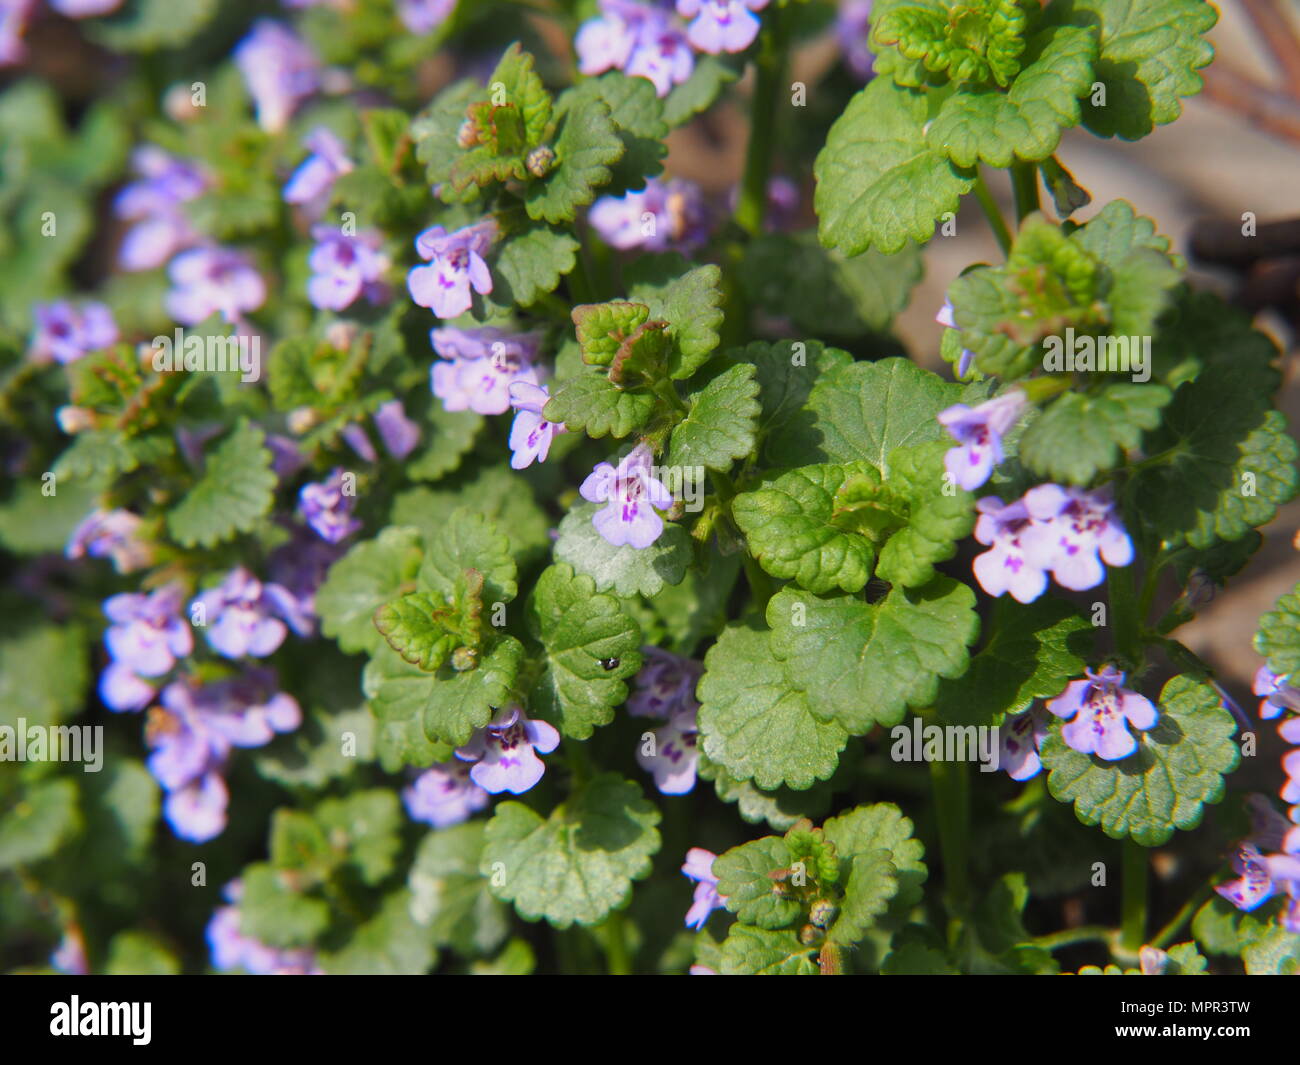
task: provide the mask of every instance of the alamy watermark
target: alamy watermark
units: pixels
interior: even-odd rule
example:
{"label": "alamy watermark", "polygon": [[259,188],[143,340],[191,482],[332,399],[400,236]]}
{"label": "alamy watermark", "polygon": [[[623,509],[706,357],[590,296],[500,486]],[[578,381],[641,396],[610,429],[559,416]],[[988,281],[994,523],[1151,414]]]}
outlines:
{"label": "alamy watermark", "polygon": [[1073,327],[1067,327],[1064,336],[1052,335],[1043,339],[1044,356],[1043,369],[1049,372],[1093,372],[1130,373],[1133,383],[1145,383],[1151,379],[1151,336],[1096,336],[1086,333],[1076,335]]}
{"label": "alamy watermark", "polygon": [[173,336],[158,335],[152,339],[152,368],[158,373],[181,372],[239,372],[243,383],[257,382],[261,375],[261,337],[256,334],[240,334],[221,336],[186,334],[184,329],[177,327]]}
{"label": "alamy watermark", "polygon": [[979,761],[981,772],[995,772],[1000,766],[1000,728],[991,726],[966,726],[927,724],[919,717],[913,717],[911,724],[900,724],[891,728],[890,735],[893,744],[890,750],[891,759],[897,762],[948,762]]}
{"label": "alamy watermark", "polygon": [[103,726],[47,726],[35,724],[29,725],[25,718],[19,717],[16,725],[0,725],[0,762],[41,762],[48,761],[83,762],[83,772],[100,772],[103,762]]}

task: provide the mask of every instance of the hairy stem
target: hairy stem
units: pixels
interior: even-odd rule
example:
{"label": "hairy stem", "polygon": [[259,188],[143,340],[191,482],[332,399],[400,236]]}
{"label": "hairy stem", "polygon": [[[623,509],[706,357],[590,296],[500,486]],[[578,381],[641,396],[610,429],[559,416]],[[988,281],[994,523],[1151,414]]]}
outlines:
{"label": "hairy stem", "polygon": [[1132,668],[1139,668],[1142,662],[1141,623],[1133,579],[1132,566],[1121,569],[1108,567],[1107,587],[1110,603],[1111,623],[1114,633],[1116,651]]}
{"label": "hairy stem", "polygon": [[968,765],[963,762],[931,761],[929,765],[944,869],[947,902],[950,915],[955,919],[965,918],[969,907],[970,895],[968,874],[969,808],[969,786]]}
{"label": "hairy stem", "polygon": [[1009,253],[1012,242],[1012,237],[1000,210],[981,173],[977,173],[974,190],[977,201],[986,217],[1003,254]]}
{"label": "hairy stem", "polygon": [[1023,222],[1026,217],[1040,209],[1038,171],[1036,164],[1017,161],[1013,163],[1010,170],[1018,223]]}
{"label": "hairy stem", "polygon": [[740,194],[735,214],[736,223],[753,237],[763,233],[778,102],[785,80],[786,35],[785,22],[780,9],[773,6],[770,10],[756,63],[756,82],[751,104],[750,136]]}
{"label": "hairy stem", "polygon": [[632,975],[631,959],[627,941],[625,917],[622,911],[613,911],[602,925],[604,934],[601,940],[606,956],[608,975]]}
{"label": "hairy stem", "polygon": [[1088,942],[1107,942],[1115,934],[1112,929],[1101,926],[1090,925],[1067,929],[1058,932],[1036,937],[1033,941],[1035,945],[1048,950],[1053,950]]}
{"label": "hairy stem", "polygon": [[1224,872],[1224,866],[1220,866],[1197,890],[1177,912],[1174,916],[1156,935],[1151,941],[1151,945],[1160,949],[1166,949],[1174,940],[1185,924],[1191,919],[1204,903],[1212,897],[1214,885]]}
{"label": "hairy stem", "polygon": [[1123,845],[1122,874],[1122,926],[1120,944],[1123,949],[1135,955],[1144,943],[1147,918],[1147,887],[1149,856],[1147,849],[1128,838]]}

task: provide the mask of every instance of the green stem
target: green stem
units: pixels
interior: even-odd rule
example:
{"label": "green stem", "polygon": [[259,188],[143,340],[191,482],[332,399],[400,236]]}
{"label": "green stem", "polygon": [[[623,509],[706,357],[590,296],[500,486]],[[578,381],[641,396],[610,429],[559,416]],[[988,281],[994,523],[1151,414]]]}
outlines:
{"label": "green stem", "polygon": [[1107,584],[1110,603],[1111,623],[1114,632],[1116,651],[1134,669],[1140,667],[1142,661],[1141,638],[1141,618],[1134,586],[1132,566],[1121,569],[1109,567]]}
{"label": "green stem", "polygon": [[931,761],[929,765],[943,862],[948,909],[954,919],[964,918],[968,912],[970,897],[968,873],[969,809],[969,779],[967,762]]}
{"label": "green stem", "polygon": [[1147,849],[1128,838],[1123,845],[1122,872],[1122,925],[1120,946],[1135,956],[1143,945],[1146,931],[1147,913],[1147,886],[1149,857]]}
{"label": "green stem", "polygon": [[753,237],[763,233],[778,101],[785,85],[786,23],[779,8],[773,8],[765,21],[767,25],[756,62],[756,80],[751,104],[750,137],[735,219],[739,226]]}
{"label": "green stem", "polygon": [[1013,163],[1010,170],[1018,223],[1023,221],[1028,215],[1040,210],[1038,172],[1036,164],[1017,161]]}
{"label": "green stem", "polygon": [[1082,926],[1037,937],[1033,941],[1035,945],[1048,950],[1053,950],[1087,942],[1106,942],[1113,936],[1113,930],[1102,926]]}
{"label": "green stem", "polygon": [[624,914],[620,911],[615,911],[604,921],[602,943],[605,950],[609,975],[632,975],[631,959],[628,947]]}
{"label": "green stem", "polygon": [[1221,866],[1215,872],[1188,900],[1175,915],[1157,934],[1151,941],[1151,945],[1163,950],[1171,944],[1187,921],[1191,919],[1200,908],[1213,894],[1214,885],[1225,869]]}
{"label": "green stem", "polygon": [[592,769],[586,746],[565,737],[563,744],[567,763],[573,778],[573,790],[575,791],[589,780],[592,774]]}
{"label": "green stem", "polygon": [[974,190],[977,201],[986,217],[1003,254],[1008,254],[1012,244],[1012,237],[1000,210],[985,181],[982,173],[977,173]]}

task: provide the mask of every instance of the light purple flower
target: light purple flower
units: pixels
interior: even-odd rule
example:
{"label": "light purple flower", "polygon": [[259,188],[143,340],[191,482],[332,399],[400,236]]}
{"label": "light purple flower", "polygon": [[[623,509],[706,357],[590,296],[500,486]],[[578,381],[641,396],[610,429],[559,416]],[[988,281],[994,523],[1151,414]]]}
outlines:
{"label": "light purple flower", "polygon": [[[954,309],[950,300],[945,299],[944,303],[935,318],[936,322],[950,328],[957,328],[954,315]],[[970,349],[963,349],[954,371],[956,377],[960,380],[965,379],[975,355]]]}
{"label": "light purple flower", "polygon": [[277,650],[288,632],[284,623],[277,615],[277,601],[274,595],[243,566],[231,570],[220,585],[201,593],[191,605],[191,616],[197,619],[195,607],[202,607],[203,627],[208,644],[218,653],[228,658],[237,659],[245,656],[264,657]]}
{"label": "light purple flower", "polygon": [[107,665],[100,675],[98,690],[101,699],[110,710],[118,712],[143,710],[153,699],[156,691],[154,686],[141,678],[128,666],[114,662]]}
{"label": "light purple flower", "polygon": [[374,447],[365,429],[362,425],[354,423],[345,427],[340,435],[364,462],[373,463],[378,461],[378,453]]}
{"label": "light purple flower", "polygon": [[1000,727],[1000,751],[999,764],[1014,781],[1025,781],[1037,775],[1042,767],[1039,751],[1048,731],[1046,719],[1035,707],[1022,713],[1008,716]]}
{"label": "light purple flower", "polygon": [[446,828],[466,821],[477,811],[484,809],[489,801],[489,793],[471,779],[471,766],[463,762],[452,762],[444,765],[435,765],[419,774],[411,785],[403,791],[403,800],[409,815],[412,819],[430,824],[436,828]]}
{"label": "light purple flower", "polygon": [[324,581],[331,566],[346,553],[346,546],[332,544],[300,526],[294,526],[291,532],[291,539],[273,551],[268,560],[268,571],[271,581],[264,586],[275,609],[295,633],[305,638],[314,634],[316,621],[315,602],[316,592]]}
{"label": "light purple flower", "polygon": [[1259,706],[1259,715],[1261,719],[1268,720],[1278,717],[1285,709],[1300,713],[1300,690],[1289,685],[1289,675],[1279,676],[1273,673],[1267,665],[1262,665],[1256,672],[1253,683],[1253,693],[1262,697]]}
{"label": "light purple flower", "polygon": [[704,669],[700,663],[653,646],[642,647],[643,665],[634,678],[634,691],[627,701],[628,712],[633,716],[671,719],[684,712],[694,714],[700,706],[695,698],[695,689]]}
{"label": "light purple flower", "polygon": [[180,612],[184,601],[184,591],[175,583],[146,594],[124,593],[112,596],[104,604],[104,613],[112,623],[105,633],[105,641],[108,651],[115,661],[146,677],[158,677],[172,670],[177,659],[189,655],[193,648],[192,632]]}
{"label": "light purple flower", "polygon": [[699,51],[711,54],[743,52],[753,42],[761,26],[761,20],[753,13],[766,7],[769,0],[675,0],[678,13],[693,20],[688,28],[687,35],[692,46]]}
{"label": "light purple flower", "polygon": [[65,365],[81,358],[87,354],[107,347],[117,342],[120,334],[108,306],[98,302],[86,301],[77,306],[65,301],[34,305],[35,331],[31,342],[30,357],[37,362],[46,362],[52,359]]}
{"label": "light purple flower", "polygon": [[1062,693],[1047,702],[1047,710],[1069,722],[1062,730],[1063,739],[1072,749],[1085,754],[1095,754],[1104,760],[1115,761],[1128,757],[1137,750],[1137,741],[1128,729],[1149,730],[1156,724],[1158,713],[1155,706],[1145,697],[1124,687],[1125,674],[1106,664],[1100,671],[1085,670],[1086,679],[1070,682]]}
{"label": "light purple flower", "polygon": [[1102,562],[1112,567],[1124,567],[1131,563],[1133,556],[1132,543],[1117,514],[1113,500],[1104,490],[1088,491],[1078,488],[1044,484],[1031,489],[1022,499],[1034,522],[1023,538],[1026,556],[1032,564],[1050,572],[1057,583],[1066,588],[1077,591],[1095,587],[1106,578]]}
{"label": "light purple flower", "polygon": [[509,437],[509,446],[512,452],[511,465],[513,469],[523,469],[535,461],[540,463],[546,460],[554,436],[565,431],[563,424],[547,421],[542,415],[542,410],[550,397],[547,387],[516,379],[510,386],[510,404],[516,411]]}
{"label": "light purple flower", "polygon": [[615,468],[608,463],[599,463],[579,487],[582,497],[591,502],[607,502],[607,506],[597,511],[592,518],[593,525],[605,540],[615,546],[630,545],[638,549],[646,548],[658,539],[664,529],[663,521],[655,510],[666,511],[673,505],[673,497],[666,487],[654,476],[649,445],[637,445]]}
{"label": "light purple flower", "polygon": [[454,11],[458,0],[397,0],[397,13],[404,26],[412,33],[423,35],[430,33],[443,23]]}
{"label": "light purple flower", "polygon": [[694,69],[695,60],[685,34],[666,20],[647,26],[638,37],[624,69],[627,76],[642,77],[651,81],[660,97],[666,97],[673,87],[689,79]]}
{"label": "light purple flower", "polygon": [[588,221],[606,243],[621,250],[640,248],[651,251],[679,250],[690,251],[704,242],[708,235],[708,218],[701,190],[695,183],[680,179],[663,180],[649,178],[643,191],[627,193],[621,197],[607,196],[599,198],[589,210]]}
{"label": "light purple flower", "polygon": [[74,531],[65,550],[66,558],[77,559],[87,555],[98,558],[111,557],[118,573],[126,574],[150,564],[153,558],[153,546],[137,537],[143,520],[127,510],[117,509],[112,511],[96,510],[80,523]]}
{"label": "light purple flower", "polygon": [[387,294],[387,288],[381,281],[388,264],[387,258],[380,252],[382,237],[377,231],[365,231],[349,237],[333,226],[317,225],[312,228],[312,238],[318,242],[308,260],[313,274],[308,283],[309,300],[318,308],[339,311],[349,306],[363,294],[373,303],[383,302]]}
{"label": "light purple flower", "polygon": [[657,96],[666,96],[673,86],[689,79],[694,67],[694,58],[685,34],[662,8],[629,0],[600,0],[600,15],[583,23],[574,40],[582,74],[595,75],[614,68],[629,75],[645,77],[655,85]]}
{"label": "light purple flower", "polygon": [[32,13],[36,5],[36,0],[5,0],[0,6],[0,67],[17,64],[26,59],[26,47],[22,38]]}
{"label": "light purple flower", "polygon": [[84,940],[80,929],[74,924],[65,929],[59,945],[50,957],[50,964],[57,970],[67,975],[89,975],[89,967]]}
{"label": "light purple flower", "polygon": [[272,948],[242,933],[240,929],[240,914],[237,904],[243,896],[243,884],[237,880],[226,885],[224,895],[231,904],[217,908],[209,922],[206,931],[213,967],[222,971],[242,970],[252,975],[322,975],[313,951],[306,948]]}
{"label": "light purple flower", "polygon": [[330,543],[338,543],[362,527],[362,523],[351,516],[356,503],[356,495],[345,490],[350,483],[342,469],[337,467],[325,481],[307,484],[300,491],[300,510],[305,521],[320,537]]}
{"label": "light purple flower", "polygon": [[1047,578],[1043,569],[1028,560],[1023,540],[1032,523],[1022,499],[1005,505],[998,497],[988,496],[976,502],[979,515],[974,532],[975,540],[992,548],[976,557],[973,564],[974,574],[985,591],[996,597],[1009,592],[1020,603],[1029,603],[1038,598],[1046,588]]}
{"label": "light purple flower", "polygon": [[959,445],[945,454],[945,468],[956,484],[966,491],[972,491],[983,485],[1003,458],[1002,438],[1016,422],[1025,404],[1024,394],[1017,388],[971,408],[964,404],[956,404],[938,413],[938,420]]}
{"label": "light purple flower", "polygon": [[703,848],[695,847],[688,851],[682,872],[696,883],[692,905],[686,914],[685,923],[688,928],[701,929],[713,911],[723,907],[724,899],[717,891],[717,880],[712,871],[712,867],[717,855]]}
{"label": "light purple flower", "polygon": [[68,17],[77,19],[102,15],[110,13],[116,10],[121,6],[122,0],[49,0],[50,6],[59,13]]}
{"label": "light purple flower", "polygon": [[448,327],[434,330],[430,334],[434,348],[442,358],[432,366],[430,387],[448,412],[471,410],[481,414],[501,414],[511,408],[511,387],[517,383],[540,385],[538,375],[532,365],[540,340],[539,334],[510,334],[492,327],[464,331]]}
{"label": "light purple flower", "polygon": [[417,424],[406,416],[401,400],[394,399],[381,404],[376,410],[373,416],[373,421],[386,450],[396,459],[404,459],[415,449],[420,439],[420,430]]}
{"label": "light purple flower", "polygon": [[456,757],[463,761],[475,763],[470,771],[470,778],[488,793],[497,794],[508,791],[516,795],[528,791],[542,778],[545,767],[538,755],[555,751],[560,738],[557,730],[545,721],[529,719],[518,706],[501,708],[487,727],[476,730],[469,743],[455,750]]}
{"label": "light purple flower", "polygon": [[325,127],[317,127],[305,138],[304,143],[311,153],[299,166],[284,187],[283,198],[287,203],[303,205],[312,218],[319,217],[327,207],[334,184],[338,177],[353,170],[356,164],[347,156],[345,147],[333,132]]}
{"label": "light purple flower", "polygon": [[266,287],[263,279],[244,254],[233,249],[220,247],[200,247],[183,252],[170,262],[168,273],[173,287],[166,295],[166,309],[173,318],[184,325],[195,325],[219,313],[225,321],[238,324],[243,322],[243,315],[261,307],[266,298]]}
{"label": "light purple flower", "polygon": [[213,771],[167,794],[163,807],[164,814],[175,835],[179,838],[198,843],[209,841],[222,833],[227,823],[227,810],[229,802],[229,793],[223,777]]}
{"label": "light purple flower", "polygon": [[252,30],[235,48],[233,56],[256,106],[258,123],[266,130],[273,133],[283,130],[299,104],[318,89],[320,84],[319,62],[311,48],[284,24],[264,18],[255,23]]}
{"label": "light purple flower", "polygon": [[408,275],[408,286],[411,296],[418,305],[431,308],[436,316],[447,319],[454,318],[468,311],[472,304],[471,290],[484,295],[493,291],[492,279],[484,258],[496,235],[496,224],[489,220],[449,233],[441,226],[434,226],[422,232],[416,239],[416,251],[428,265],[413,267]]}
{"label": "light purple flower", "polygon": [[132,167],[139,179],[124,187],[115,198],[113,208],[117,217],[133,222],[118,251],[118,262],[124,270],[135,271],[153,269],[161,266],[180,251],[201,239],[182,208],[184,204],[195,199],[205,191],[209,182],[196,164],[177,159],[156,146],[144,144],[132,153]]}
{"label": "light purple flower", "polygon": [[836,22],[836,34],[845,64],[854,76],[861,81],[868,81],[873,75],[874,56],[869,47],[869,23],[873,0],[843,0],[839,5]]}
{"label": "light purple flower", "polygon": [[699,757],[698,746],[698,728],[695,710],[683,710],[675,715],[668,723],[653,731],[654,743],[653,754],[648,754],[644,745],[638,747],[636,758],[641,768],[653,774],[657,789],[664,795],[682,795],[690,792],[695,784]]}

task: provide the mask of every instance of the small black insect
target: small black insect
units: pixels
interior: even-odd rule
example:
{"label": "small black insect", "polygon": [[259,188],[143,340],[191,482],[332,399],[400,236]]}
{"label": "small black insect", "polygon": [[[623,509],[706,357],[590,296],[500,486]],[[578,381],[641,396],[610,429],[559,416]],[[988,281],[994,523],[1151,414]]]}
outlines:
{"label": "small black insect", "polygon": [[611,671],[617,668],[620,664],[620,659],[616,657],[612,657],[599,660],[602,667],[607,671]]}

